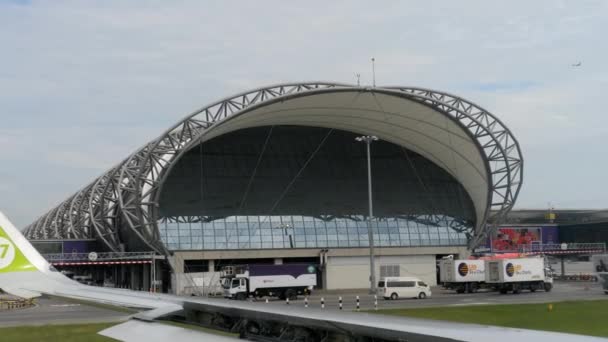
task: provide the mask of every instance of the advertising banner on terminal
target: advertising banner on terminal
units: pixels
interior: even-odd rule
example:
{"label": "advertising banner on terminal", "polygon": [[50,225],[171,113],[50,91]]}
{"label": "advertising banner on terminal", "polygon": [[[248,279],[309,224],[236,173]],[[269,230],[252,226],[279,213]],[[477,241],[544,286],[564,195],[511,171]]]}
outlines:
{"label": "advertising banner on terminal", "polygon": [[547,244],[559,244],[557,226],[501,226],[491,235],[487,244],[487,247],[496,252],[519,251],[523,249],[532,250],[534,245]]}

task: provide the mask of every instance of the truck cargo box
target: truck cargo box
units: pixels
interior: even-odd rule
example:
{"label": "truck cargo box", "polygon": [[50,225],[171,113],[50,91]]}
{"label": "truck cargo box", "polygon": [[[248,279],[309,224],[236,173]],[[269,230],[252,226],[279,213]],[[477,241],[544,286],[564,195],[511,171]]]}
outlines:
{"label": "truck cargo box", "polygon": [[250,286],[250,291],[266,288],[291,287],[313,287],[317,286],[317,277],[315,265],[301,264],[285,264],[281,265],[252,265],[248,266]]}
{"label": "truck cargo box", "polygon": [[525,282],[546,281],[545,264],[545,260],[542,258],[534,258],[503,259],[497,260],[487,260],[485,265],[486,273],[486,282],[490,283]]}
{"label": "truck cargo box", "polygon": [[597,255],[593,255],[591,259],[591,260],[593,264],[593,271],[597,273],[604,272],[608,272],[608,254],[601,254]]}
{"label": "truck cargo box", "polygon": [[444,259],[439,262],[440,272],[440,282],[445,283],[472,282],[485,282],[485,262],[482,260],[464,260]]}

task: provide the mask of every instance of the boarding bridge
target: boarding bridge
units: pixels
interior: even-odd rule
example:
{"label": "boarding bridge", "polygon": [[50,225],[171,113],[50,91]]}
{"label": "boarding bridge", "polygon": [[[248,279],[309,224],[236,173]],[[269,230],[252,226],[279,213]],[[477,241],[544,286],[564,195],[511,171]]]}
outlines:
{"label": "boarding bridge", "polygon": [[550,244],[542,244],[533,243],[519,246],[518,245],[517,252],[523,253],[534,254],[557,255],[577,254],[581,255],[602,254],[606,253],[606,243],[572,243]]}

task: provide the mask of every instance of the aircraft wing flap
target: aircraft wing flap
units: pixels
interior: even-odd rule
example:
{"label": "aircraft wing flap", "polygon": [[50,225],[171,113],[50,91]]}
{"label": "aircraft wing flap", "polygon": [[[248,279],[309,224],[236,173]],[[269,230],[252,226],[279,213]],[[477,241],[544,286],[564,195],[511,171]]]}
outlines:
{"label": "aircraft wing flap", "polygon": [[183,311],[183,307],[181,305],[173,304],[169,304],[166,306],[160,307],[155,309],[142,312],[135,315],[133,317],[140,320],[145,321],[153,321],[160,318],[171,315],[177,314]]}
{"label": "aircraft wing flap", "polygon": [[190,342],[198,342],[202,341],[209,342],[233,342],[238,340],[231,337],[223,336],[196,330],[183,328],[160,323],[144,322],[135,320],[131,320],[126,322],[101,331],[99,334],[108,337],[118,340],[128,342],[138,342],[142,341],[151,342],[165,342],[169,341]]}
{"label": "aircraft wing flap", "polygon": [[34,298],[42,296],[41,295],[41,293],[24,289],[18,288],[10,288],[4,287],[2,290],[14,296],[15,296],[26,299],[30,299]]}
{"label": "aircraft wing flap", "polygon": [[309,329],[333,331],[352,336],[367,336],[394,341],[405,340],[411,342],[446,342],[450,341],[487,342],[489,337],[494,342],[534,342],[544,340],[550,340],[554,342],[586,341],[591,342],[606,340],[599,337],[544,331],[442,321],[414,318],[398,317],[379,314],[352,312],[337,312],[332,310],[289,306],[265,305],[260,303],[236,302],[227,303],[222,301],[212,300],[191,299],[183,301],[184,311],[194,310],[242,318],[260,323],[267,322],[281,323],[285,325],[305,327]]}

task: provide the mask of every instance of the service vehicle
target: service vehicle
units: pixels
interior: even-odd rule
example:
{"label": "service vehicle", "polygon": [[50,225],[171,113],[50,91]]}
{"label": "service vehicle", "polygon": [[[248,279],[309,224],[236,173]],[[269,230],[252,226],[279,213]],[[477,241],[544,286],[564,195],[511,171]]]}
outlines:
{"label": "service vehicle", "polygon": [[386,277],[378,282],[377,291],[378,295],[386,299],[395,300],[401,298],[413,298],[424,299],[431,296],[432,293],[429,285],[417,278],[413,277]]}
{"label": "service vehicle", "polygon": [[601,255],[593,255],[592,260],[594,271],[598,276],[599,279],[602,284],[603,289],[604,293],[608,295],[608,254],[603,254]]}
{"label": "service vehicle", "polygon": [[71,278],[76,281],[77,281],[82,284],[89,285],[95,285],[94,281],[91,275],[75,275]]}
{"label": "service vehicle", "polygon": [[298,295],[310,293],[317,284],[317,266],[310,264],[289,264],[267,265],[253,265],[226,266],[221,270],[220,279],[223,290],[224,297],[239,300],[243,300],[251,296],[258,298],[266,296],[292,300],[297,299]]}
{"label": "service vehicle", "polygon": [[471,293],[475,292],[479,289],[485,287],[485,260],[462,260],[446,258],[439,261],[439,268],[440,282],[443,287],[454,290],[458,293]]}
{"label": "service vehicle", "polygon": [[529,290],[532,292],[539,290],[551,291],[553,284],[553,278],[551,269],[549,268],[545,259],[541,257],[529,257],[527,258],[506,259],[492,260],[486,260],[485,268],[486,272],[486,283],[493,288],[503,294],[505,294],[510,291],[517,294],[524,290]]}

